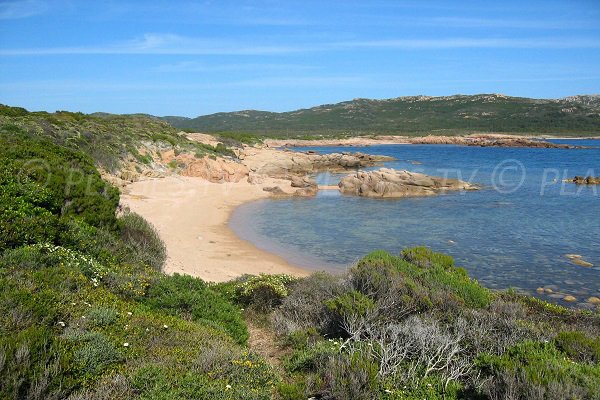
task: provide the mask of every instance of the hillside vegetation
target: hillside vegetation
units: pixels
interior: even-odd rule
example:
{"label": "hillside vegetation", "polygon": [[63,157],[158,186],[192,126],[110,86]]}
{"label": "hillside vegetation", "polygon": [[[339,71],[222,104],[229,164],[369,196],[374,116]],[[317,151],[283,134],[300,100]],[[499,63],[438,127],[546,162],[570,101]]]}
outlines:
{"label": "hillside vegetation", "polygon": [[[301,279],[283,275],[246,276],[216,285],[188,276],[163,274],[166,250],[155,229],[140,216],[118,208],[119,191],[102,180],[86,147],[57,142],[65,133],[58,123],[52,134],[35,134],[17,125],[3,125],[0,136],[0,399],[128,400],[133,399],[339,399],[600,399],[600,313],[571,310],[511,292],[493,292],[481,286],[449,257],[420,246],[394,255],[379,250],[367,255],[344,275],[317,273]],[[249,324],[268,333],[266,348],[251,346]],[[39,115],[25,115],[28,124],[40,124]]]}
{"label": "hillside vegetation", "polygon": [[523,98],[492,94],[466,96],[460,95],[444,97],[412,96],[383,100],[355,99],[351,101],[280,113],[250,110],[201,116],[193,119],[181,117],[163,117],[167,122],[180,129],[207,132],[235,132],[258,133],[262,137],[345,136],[383,134],[419,135],[430,134],[451,135],[478,132],[585,135],[600,135],[600,96],[577,96],[556,100]]}
{"label": "hillside vegetation", "polygon": [[[0,105],[0,131],[9,134],[24,134],[31,137],[43,137],[65,148],[84,151],[93,161],[95,165],[111,172],[117,171],[125,161],[129,160],[141,166],[150,164],[160,157],[160,151],[174,149],[178,152],[188,152],[199,157],[207,155],[231,155],[232,153],[224,146],[216,148],[189,140],[176,129],[158,118],[146,115],[117,115],[100,113],[92,114],[85,114],[77,112],[59,111],[54,113],[42,112],[30,112],[23,108]],[[237,141],[225,137],[222,141],[229,145],[240,145]]]}

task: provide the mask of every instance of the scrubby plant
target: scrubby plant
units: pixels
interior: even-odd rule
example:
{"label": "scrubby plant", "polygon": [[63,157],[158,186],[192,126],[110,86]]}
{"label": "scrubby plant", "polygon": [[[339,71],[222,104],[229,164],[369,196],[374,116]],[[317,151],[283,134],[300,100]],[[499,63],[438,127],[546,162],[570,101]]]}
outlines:
{"label": "scrubby plant", "polygon": [[132,212],[128,212],[118,219],[121,227],[120,232],[121,239],[125,245],[127,251],[125,255],[127,261],[150,266],[158,271],[161,271],[167,256],[166,248],[157,230],[141,216]]}
{"label": "scrubby plant", "polygon": [[274,307],[280,304],[283,298],[287,297],[289,286],[297,279],[291,276],[283,274],[277,275],[264,275],[253,276],[244,281],[236,288],[237,294],[237,299],[244,304],[252,306],[259,310],[266,310]]}
{"label": "scrubby plant", "polygon": [[97,327],[102,327],[113,324],[117,319],[119,314],[116,310],[112,308],[102,307],[98,307],[90,310],[87,314],[87,318],[90,324]]}
{"label": "scrubby plant", "polygon": [[600,336],[593,338],[591,338],[581,332],[575,331],[567,331],[565,332],[560,332],[554,339],[555,346],[562,351],[575,361],[587,363],[600,363]]}
{"label": "scrubby plant", "polygon": [[497,398],[558,399],[576,398],[587,399],[597,399],[600,392],[600,365],[581,364],[570,360],[551,343],[544,343],[529,341],[524,341],[510,349],[501,356],[480,355],[475,364],[482,372],[481,379],[481,393],[493,399]]}
{"label": "scrubby plant", "polygon": [[450,269],[454,267],[454,261],[452,257],[441,253],[436,253],[427,247],[421,246],[406,249],[401,252],[401,257],[405,260],[412,264],[423,268],[427,268],[435,265],[443,268],[444,269]]}
{"label": "scrubby plant", "polygon": [[212,291],[204,281],[190,276],[175,274],[171,276],[161,276],[148,290],[146,296],[140,298],[141,301],[155,309],[190,320],[199,321],[211,321],[228,333],[239,343],[245,343],[248,337],[248,332],[241,316],[240,310]]}
{"label": "scrubby plant", "polygon": [[323,332],[329,324],[329,314],[324,302],[342,293],[346,290],[347,286],[342,277],[330,275],[320,272],[313,274],[308,277],[300,279],[291,286],[289,295],[282,300],[282,304],[273,312],[273,325],[276,331],[282,335],[287,335],[299,331],[305,331],[310,328]]}
{"label": "scrubby plant", "polygon": [[99,332],[77,331],[73,331],[65,334],[65,339],[73,344],[74,348],[74,360],[81,369],[84,374],[93,376],[102,372],[111,365],[122,361],[122,356],[111,341],[103,334]]}

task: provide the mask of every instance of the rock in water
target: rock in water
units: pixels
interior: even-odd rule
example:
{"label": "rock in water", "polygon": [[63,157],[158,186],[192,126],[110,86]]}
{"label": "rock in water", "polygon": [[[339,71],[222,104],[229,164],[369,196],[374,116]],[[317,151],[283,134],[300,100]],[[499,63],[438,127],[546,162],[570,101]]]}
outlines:
{"label": "rock in water", "polygon": [[588,303],[596,305],[600,305],[600,298],[593,296],[591,298],[590,296],[587,300]]}
{"label": "rock in water", "polygon": [[584,184],[591,185],[600,184],[600,177],[594,177],[590,176],[586,177],[579,176],[575,176],[572,180],[573,183],[580,184]]}
{"label": "rock in water", "polygon": [[349,175],[343,178],[338,185],[342,193],[367,197],[396,198],[407,197],[428,196],[442,193],[446,191],[467,190],[478,190],[477,186],[455,179],[428,176],[424,174],[411,172],[404,170],[398,170],[382,168],[376,171],[366,172],[359,171],[355,174]]}

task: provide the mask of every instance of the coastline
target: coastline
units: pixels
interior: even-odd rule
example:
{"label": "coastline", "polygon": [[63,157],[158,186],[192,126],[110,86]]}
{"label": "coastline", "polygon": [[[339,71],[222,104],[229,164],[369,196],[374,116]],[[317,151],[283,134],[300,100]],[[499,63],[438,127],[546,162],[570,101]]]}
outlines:
{"label": "coastline", "polygon": [[[282,273],[297,276],[308,276],[311,271],[299,267],[274,254],[267,252],[240,238],[228,226],[229,217],[236,207],[247,202],[269,197],[270,193],[263,191],[264,185],[257,185],[242,181],[235,183],[212,183],[200,178],[176,176],[143,180],[129,184],[126,193],[121,196],[121,205],[141,215],[156,227],[167,247],[168,255],[164,270],[167,274],[178,273],[192,275],[211,282],[223,282],[247,274],[277,274]],[[278,183],[274,178],[266,184]]]}
{"label": "coastline", "polygon": [[595,140],[600,139],[598,136],[592,137],[571,137],[547,135],[519,135],[484,133],[478,133],[474,134],[449,136],[441,135],[410,136],[396,135],[359,136],[346,138],[334,139],[267,139],[263,142],[268,146],[277,148],[286,147],[330,147],[334,146],[347,147],[354,147],[380,145],[400,145],[423,144],[441,144],[474,145],[479,146],[484,145],[488,142],[498,141],[500,142],[495,144],[499,147],[512,147],[513,144],[520,142],[517,147],[528,147],[540,141],[553,140]]}

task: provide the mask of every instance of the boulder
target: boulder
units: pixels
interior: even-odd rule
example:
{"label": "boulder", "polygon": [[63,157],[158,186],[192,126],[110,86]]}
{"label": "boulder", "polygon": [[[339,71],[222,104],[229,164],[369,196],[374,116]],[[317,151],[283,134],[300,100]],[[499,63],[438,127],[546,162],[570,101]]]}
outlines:
{"label": "boulder", "polygon": [[221,158],[214,159],[209,157],[204,157],[200,159],[186,159],[187,163],[185,168],[182,172],[182,175],[187,176],[200,177],[209,181],[218,183],[223,182],[237,182],[248,176],[249,172],[247,167],[243,164]]}
{"label": "boulder", "polygon": [[366,172],[360,171],[355,174],[349,175],[343,178],[338,185],[340,190],[343,194],[347,194],[368,197],[393,198],[427,196],[443,193],[447,191],[468,190],[478,190],[477,186],[455,179],[435,177],[403,170],[398,170],[382,168],[376,171]]}

